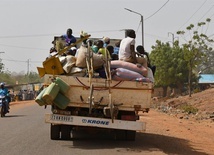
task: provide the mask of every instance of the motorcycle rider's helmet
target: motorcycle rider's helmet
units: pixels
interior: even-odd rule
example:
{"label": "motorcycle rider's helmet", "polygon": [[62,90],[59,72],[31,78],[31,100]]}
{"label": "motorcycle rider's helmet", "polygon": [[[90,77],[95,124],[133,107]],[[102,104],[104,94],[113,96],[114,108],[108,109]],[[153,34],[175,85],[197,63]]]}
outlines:
{"label": "motorcycle rider's helmet", "polygon": [[6,83],[2,82],[1,81],[0,86],[4,86],[5,84]]}

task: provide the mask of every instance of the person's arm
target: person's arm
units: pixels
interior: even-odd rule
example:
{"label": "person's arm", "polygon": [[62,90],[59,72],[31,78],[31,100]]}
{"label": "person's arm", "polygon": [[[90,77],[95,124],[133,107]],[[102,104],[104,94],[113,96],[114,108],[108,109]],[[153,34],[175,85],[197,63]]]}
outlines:
{"label": "person's arm", "polygon": [[8,95],[8,91],[5,87],[3,90],[3,93],[6,97]]}
{"label": "person's arm", "polygon": [[147,58],[147,61],[148,67],[151,67],[149,56],[150,55],[146,52],[144,52],[144,56],[145,54]]}
{"label": "person's arm", "polygon": [[134,45],[130,45],[131,56],[133,59],[133,63],[137,63],[135,50],[135,46]]}

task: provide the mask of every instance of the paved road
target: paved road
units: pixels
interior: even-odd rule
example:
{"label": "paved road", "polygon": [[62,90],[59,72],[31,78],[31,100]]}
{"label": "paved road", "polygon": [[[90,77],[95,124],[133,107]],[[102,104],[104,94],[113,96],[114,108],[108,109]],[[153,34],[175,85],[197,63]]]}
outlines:
{"label": "paved road", "polygon": [[[24,101],[21,103],[12,105],[10,112],[5,118],[0,118],[0,155],[102,155],[143,155],[141,154],[148,155],[176,154],[180,154],[179,151],[174,151],[168,146],[173,146],[173,142],[177,140],[159,135],[156,140],[157,135],[142,133],[137,133],[136,141],[115,141],[110,133],[103,131],[80,131],[74,134],[74,139],[68,141],[54,140],[56,141],[50,140],[50,133],[49,131],[50,125],[44,123],[44,114],[50,112],[49,108],[45,109],[37,104],[33,101]],[[162,146],[161,141],[160,141],[163,137],[164,143],[168,142],[168,144]],[[177,148],[176,150],[179,150],[179,147]]]}

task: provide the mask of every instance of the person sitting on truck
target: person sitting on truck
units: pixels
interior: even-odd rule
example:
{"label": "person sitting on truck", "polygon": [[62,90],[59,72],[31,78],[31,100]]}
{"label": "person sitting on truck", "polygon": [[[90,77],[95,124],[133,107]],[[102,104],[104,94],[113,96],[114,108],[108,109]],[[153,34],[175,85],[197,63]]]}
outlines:
{"label": "person sitting on truck", "polygon": [[136,51],[136,53],[138,57],[144,57],[144,54],[146,56],[147,60],[147,65],[152,71],[154,76],[156,70],[156,66],[152,66],[149,58],[149,54],[145,51],[143,46],[142,45],[138,45],[136,48],[137,53]]}
{"label": "person sitting on truck", "polygon": [[129,62],[136,64],[137,64],[140,68],[142,64],[146,69],[147,67],[147,62],[145,58],[136,58],[135,47],[135,41],[136,35],[134,30],[130,29],[129,29],[127,30],[126,31],[126,35],[127,37],[121,40],[119,51],[119,60]]}
{"label": "person sitting on truck", "polygon": [[108,37],[103,37],[103,41],[104,43],[103,47],[107,47],[110,43],[110,38]]}
{"label": "person sitting on truck", "polygon": [[71,49],[66,52],[66,55],[70,55],[75,56],[76,54],[77,48],[75,47],[71,47]]}
{"label": "person sitting on truck", "polygon": [[46,58],[49,58],[56,55],[57,53],[57,49],[56,51],[55,47],[51,47],[50,49],[49,56]]}
{"label": "person sitting on truck", "polygon": [[98,52],[101,47],[102,49],[104,45],[104,42],[101,40],[97,40],[92,47],[92,51],[95,53],[99,53]]}
{"label": "person sitting on truck", "polygon": [[121,40],[120,40],[116,42],[114,48],[114,54],[117,54],[118,56],[119,52],[120,44]]}
{"label": "person sitting on truck", "polygon": [[57,52],[59,52],[67,46],[71,45],[72,43],[76,43],[76,39],[72,34],[73,32],[71,28],[67,29],[67,30],[66,34],[56,37],[54,37],[54,41],[52,41],[52,43],[54,46]]}
{"label": "person sitting on truck", "polygon": [[76,42],[76,38],[72,35],[73,32],[71,28],[68,28],[66,34],[65,34],[61,36],[66,42],[66,46],[72,45],[71,44]]}
{"label": "person sitting on truck", "polygon": [[113,46],[109,45],[106,47],[106,50],[104,47],[99,49],[98,52],[98,54],[101,54],[105,57],[107,51],[108,53],[110,60],[113,52]]}

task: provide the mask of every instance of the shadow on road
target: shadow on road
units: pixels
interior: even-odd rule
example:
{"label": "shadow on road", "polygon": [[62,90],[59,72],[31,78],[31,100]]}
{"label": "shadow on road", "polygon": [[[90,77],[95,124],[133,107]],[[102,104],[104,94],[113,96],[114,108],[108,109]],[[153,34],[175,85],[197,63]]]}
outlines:
{"label": "shadow on road", "polygon": [[93,149],[116,149],[118,153],[119,152],[124,153],[138,153],[147,151],[148,152],[158,151],[163,152],[167,154],[173,154],[182,155],[186,154],[193,155],[207,155],[206,153],[202,152],[199,150],[195,150],[187,140],[178,138],[161,135],[146,133],[137,133],[136,136],[136,140],[134,141],[118,141],[114,139],[114,134],[113,134],[109,132],[105,132],[101,131],[95,132],[78,131],[78,132],[73,134],[73,140],[72,138],[73,143],[69,146],[69,145],[64,146],[66,147],[84,149],[88,150]]}
{"label": "shadow on road", "polygon": [[23,117],[27,115],[7,115],[3,118],[5,118],[18,117]]}

